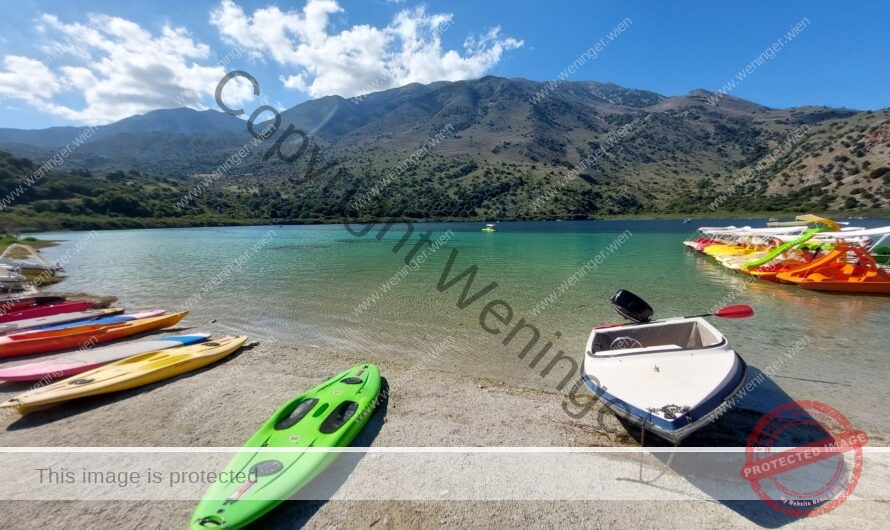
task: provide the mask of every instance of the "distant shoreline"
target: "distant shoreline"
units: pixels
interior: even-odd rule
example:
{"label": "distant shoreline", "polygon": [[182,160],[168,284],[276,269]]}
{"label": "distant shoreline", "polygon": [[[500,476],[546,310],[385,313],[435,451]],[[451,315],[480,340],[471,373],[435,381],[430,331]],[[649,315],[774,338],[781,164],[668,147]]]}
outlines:
{"label": "distant shoreline", "polygon": [[[338,225],[347,221],[354,224],[388,222],[421,224],[426,223],[482,223],[494,221],[511,222],[598,221],[602,222],[631,221],[683,220],[689,218],[694,223],[711,219],[735,219],[766,220],[771,218],[788,219],[806,212],[713,212],[694,214],[657,214],[653,213],[600,216],[580,219],[574,218],[545,218],[538,219],[516,218],[479,218],[475,219],[457,218],[445,218],[365,217],[350,219],[252,219],[205,220],[191,219],[182,222],[163,222],[169,219],[153,219],[157,222],[142,223],[142,218],[131,217],[125,218],[108,218],[108,222],[113,222],[112,227],[102,222],[102,226],[87,224],[81,226],[67,227],[55,226],[50,222],[48,227],[30,228],[20,231],[24,235],[37,234],[47,232],[69,232],[95,230],[122,230],[254,226],[265,226]],[[862,219],[890,219],[890,210],[871,210],[858,212],[838,212],[818,213],[829,218],[844,221]]]}

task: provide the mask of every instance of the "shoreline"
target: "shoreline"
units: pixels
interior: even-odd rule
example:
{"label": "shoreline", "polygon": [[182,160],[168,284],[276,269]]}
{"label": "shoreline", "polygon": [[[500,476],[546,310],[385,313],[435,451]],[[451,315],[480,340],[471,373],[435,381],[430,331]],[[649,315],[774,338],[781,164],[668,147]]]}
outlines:
{"label": "shoreline", "polygon": [[[239,447],[286,400],[351,365],[363,362],[376,362],[373,358],[265,341],[209,368],[130,391],[84,399],[4,421],[3,446],[112,446]],[[468,377],[442,371],[416,370],[411,363],[382,359],[377,362],[390,385],[388,402],[371,420],[377,427],[361,435],[356,444],[378,447],[632,447],[640,444],[609,412],[604,415],[605,425],[615,431],[613,435],[597,427],[597,410],[578,420],[567,417],[561,409],[562,396],[558,393],[513,386],[509,382],[480,377]],[[457,500],[417,501],[290,501],[261,520],[261,528],[323,528],[332,524],[381,528],[429,526],[442,527],[457,523],[478,528],[502,528],[505,520],[495,514],[509,507],[508,521],[521,526],[575,524],[593,509],[600,524],[639,521],[642,526],[692,516],[711,526],[739,528],[758,524],[772,527],[789,522],[756,500],[740,510],[736,501],[715,501],[702,489],[699,500],[663,501],[465,501]],[[157,521],[160,527],[185,527],[196,502],[184,501],[19,501],[3,503],[8,518],[19,528],[45,528],[65,519],[67,527],[120,528],[136,517],[141,521]],[[744,439],[757,416],[741,412],[732,412],[688,439],[688,445],[718,446]],[[825,528],[855,519],[867,524],[890,515],[890,502],[860,500],[846,503],[830,515],[790,524],[814,524]],[[0,383],[0,399],[6,399],[28,385]],[[408,478],[424,472],[407,462],[397,470]],[[869,445],[887,445],[887,436],[870,435]],[[646,436],[647,445],[662,445],[655,436]],[[399,477],[380,477],[381,484]]]}
{"label": "shoreline", "polygon": [[[150,225],[114,227],[89,225],[89,227],[69,229],[59,227],[42,230],[30,230],[21,233],[28,235],[45,233],[66,232],[125,230],[178,229],[195,228],[278,226],[297,226],[340,225],[346,222],[354,224],[379,223],[383,222],[423,224],[434,223],[486,223],[490,218],[467,219],[457,218],[424,218],[420,219],[399,217],[386,218],[372,217],[358,217],[356,218],[324,219],[284,219],[204,220],[191,220],[185,223],[161,223]],[[497,219],[501,222],[522,222],[537,223],[562,221],[569,222],[665,221],[680,221],[690,217],[694,221],[703,221],[711,219],[726,219],[767,220],[771,218],[781,218],[799,216],[799,212],[710,212],[688,213],[653,213],[599,216],[581,219],[565,218],[555,216],[548,218],[513,218]],[[820,213],[824,217],[851,220],[890,219],[890,210],[868,210]],[[138,221],[143,218],[109,218],[110,220],[123,219],[127,221]]]}

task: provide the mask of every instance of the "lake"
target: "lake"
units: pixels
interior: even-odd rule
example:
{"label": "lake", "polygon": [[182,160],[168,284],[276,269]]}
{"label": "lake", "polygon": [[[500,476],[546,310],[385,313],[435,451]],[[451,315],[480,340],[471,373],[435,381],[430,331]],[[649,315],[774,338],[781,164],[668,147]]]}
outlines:
{"label": "lake", "polygon": [[[820,400],[840,410],[859,428],[888,433],[883,407],[890,395],[882,376],[890,372],[890,298],[824,294],[765,282],[745,283],[746,276],[727,270],[709,258],[685,251],[681,243],[699,224],[764,226],[763,220],[713,219],[687,225],[678,220],[628,221],[503,222],[494,233],[481,232],[482,223],[427,223],[414,225],[414,235],[398,248],[407,226],[395,225],[378,240],[379,224],[359,238],[342,225],[234,227],[112,231],[102,231],[78,253],[72,250],[85,233],[71,232],[35,234],[64,242],[42,252],[51,261],[68,252],[67,277],[57,290],[117,296],[127,308],[189,308],[187,324],[220,333],[247,333],[253,338],[362,354],[368,359],[397,358],[425,370],[444,370],[534,387],[554,389],[569,371],[569,361],[562,361],[543,379],[541,370],[558,350],[580,362],[592,326],[622,320],[609,306],[609,297],[621,287],[644,297],[661,317],[700,314],[725,303],[752,305],[757,316],[740,320],[711,319],[752,368],[764,369],[779,359],[784,360],[772,382],[791,398]],[[518,334],[506,347],[502,342],[520,317],[538,328],[542,340],[525,360],[517,357],[528,337]],[[504,301],[515,314],[509,327],[488,314],[489,333],[480,327],[480,312],[492,299]],[[418,247],[415,257],[426,251],[424,262],[406,266],[404,259],[427,230],[440,248]],[[475,276],[462,310],[458,305],[467,275],[443,291],[437,288],[475,265]],[[527,364],[547,340],[554,342],[553,351],[532,370]],[[745,398],[740,406],[758,409],[767,387]],[[889,220],[866,220],[853,223],[868,227],[888,225]],[[809,344],[791,357],[785,354],[801,339]],[[473,295],[493,282],[497,284],[471,303]],[[445,282],[441,276],[455,250],[456,254]],[[560,286],[574,274],[577,278],[561,292]],[[352,225],[358,235],[365,225]]]}

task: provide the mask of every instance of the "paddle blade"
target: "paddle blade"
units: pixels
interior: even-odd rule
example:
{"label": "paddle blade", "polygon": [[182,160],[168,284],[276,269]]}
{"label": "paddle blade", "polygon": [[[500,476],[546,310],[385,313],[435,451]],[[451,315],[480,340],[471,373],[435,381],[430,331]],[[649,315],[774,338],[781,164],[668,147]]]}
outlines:
{"label": "paddle blade", "polygon": [[713,313],[713,316],[724,318],[746,318],[754,316],[754,311],[750,306],[744,305],[735,305],[731,306],[727,306]]}

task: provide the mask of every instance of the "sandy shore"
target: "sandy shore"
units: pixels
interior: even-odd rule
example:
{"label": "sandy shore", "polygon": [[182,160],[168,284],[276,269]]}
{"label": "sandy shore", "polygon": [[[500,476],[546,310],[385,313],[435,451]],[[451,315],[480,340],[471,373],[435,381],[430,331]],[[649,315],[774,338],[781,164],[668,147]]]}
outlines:
{"label": "sandy shore", "polygon": [[[239,446],[285,400],[353,364],[375,360],[372,353],[366,360],[343,354],[263,342],[218,365],[179,378],[124,393],[81,401],[4,421],[0,446]],[[467,501],[445,500],[413,501],[290,501],[261,520],[258,528],[338,527],[353,528],[388,528],[464,526],[482,528],[529,527],[620,527],[664,528],[687,527],[692,520],[697,527],[813,526],[871,528],[890,517],[890,503],[879,501],[849,501],[827,515],[804,522],[780,516],[759,502],[715,501],[702,492],[700,501]],[[414,368],[410,363],[379,361],[382,374],[390,381],[390,400],[361,435],[358,445],[381,447],[416,446],[638,446],[638,433],[624,429],[609,413],[603,421],[616,432],[609,434],[598,427],[595,412],[575,421],[562,412],[562,395],[512,386],[503,382]],[[2,502],[3,515],[0,528],[186,528],[194,501],[164,502],[19,502]],[[742,445],[758,417],[735,411],[690,439],[688,445]],[[6,399],[28,388],[27,384],[0,384],[0,399]],[[406,480],[426,471],[407,467],[400,471]],[[869,444],[887,446],[887,440],[873,437]],[[400,477],[379,477],[380,485]],[[658,443],[650,434],[646,444]]]}

